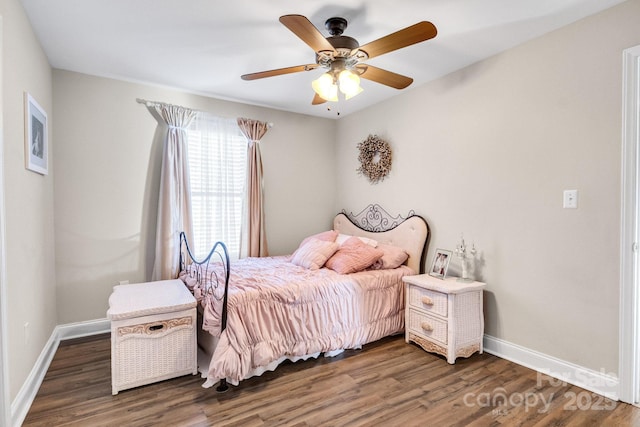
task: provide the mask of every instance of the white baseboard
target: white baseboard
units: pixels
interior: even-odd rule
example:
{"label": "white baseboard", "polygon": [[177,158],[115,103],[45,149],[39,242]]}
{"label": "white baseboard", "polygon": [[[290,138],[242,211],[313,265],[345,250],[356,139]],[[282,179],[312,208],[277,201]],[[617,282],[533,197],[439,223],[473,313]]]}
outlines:
{"label": "white baseboard", "polygon": [[57,349],[59,341],[56,337],[56,332],[54,328],[54,331],[49,339],[26,380],[15,398],[11,404],[11,421],[13,426],[21,426],[37,393]]}
{"label": "white baseboard", "polygon": [[56,328],[57,336],[59,341],[101,334],[110,332],[110,320],[106,319],[98,319],[90,321],[59,325]]}
{"label": "white baseboard", "polygon": [[486,352],[526,367],[559,380],[585,389],[604,396],[613,400],[618,400],[619,378],[614,374],[596,371],[523,347],[488,335],[484,335],[483,345]]}
{"label": "white baseboard", "polygon": [[42,351],[29,375],[11,405],[11,425],[17,427],[21,426],[38,391],[59,345],[60,341],[111,332],[109,319],[98,319],[92,321],[75,323],[56,326]]}

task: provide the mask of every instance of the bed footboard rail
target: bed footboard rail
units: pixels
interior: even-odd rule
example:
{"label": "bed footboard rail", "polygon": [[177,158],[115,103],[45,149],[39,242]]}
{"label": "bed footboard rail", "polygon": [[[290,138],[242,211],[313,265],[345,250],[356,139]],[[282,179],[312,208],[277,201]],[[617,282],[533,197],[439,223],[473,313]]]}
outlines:
{"label": "bed footboard rail", "polygon": [[[204,291],[204,295],[218,295],[215,291],[219,286],[224,285],[224,290],[222,300],[221,327],[220,332],[225,330],[227,323],[227,314],[228,294],[230,271],[230,260],[227,247],[222,241],[217,241],[213,246],[208,255],[203,260],[198,260],[193,254],[191,250],[185,232],[180,232],[180,249],[179,260],[180,270],[186,274],[198,284],[200,284]],[[226,379],[221,379],[216,391],[223,392],[228,390],[228,385]],[[217,264],[221,268],[210,268]]]}

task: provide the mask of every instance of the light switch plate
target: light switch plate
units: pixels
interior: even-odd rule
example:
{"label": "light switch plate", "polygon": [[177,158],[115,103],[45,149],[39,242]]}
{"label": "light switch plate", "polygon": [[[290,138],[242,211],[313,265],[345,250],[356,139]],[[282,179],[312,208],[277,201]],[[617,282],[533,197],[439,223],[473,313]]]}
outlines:
{"label": "light switch plate", "polygon": [[576,209],[578,206],[578,190],[565,190],[563,193],[563,208],[567,208]]}

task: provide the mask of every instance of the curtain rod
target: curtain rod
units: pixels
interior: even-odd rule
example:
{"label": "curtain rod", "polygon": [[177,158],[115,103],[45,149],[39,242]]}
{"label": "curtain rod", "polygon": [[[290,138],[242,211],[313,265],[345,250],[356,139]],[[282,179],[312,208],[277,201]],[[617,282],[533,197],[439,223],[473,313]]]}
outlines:
{"label": "curtain rod", "polygon": [[[162,102],[152,101],[139,98],[136,98],[136,102],[143,104],[147,106],[159,106],[163,105],[168,106],[172,106],[192,110],[194,109],[178,105],[170,104]],[[196,111],[198,110],[193,110]]]}
{"label": "curtain rod", "polygon": [[[146,107],[155,106],[159,106],[163,105],[168,106],[172,106],[186,109],[204,113],[211,114],[211,113],[205,111],[199,110],[195,110],[195,109],[167,103],[147,100],[140,98],[136,98],[136,102],[148,106]],[[274,124],[271,122],[267,122],[268,128],[270,129],[274,127]],[[253,119],[251,120],[255,120],[257,119]]]}

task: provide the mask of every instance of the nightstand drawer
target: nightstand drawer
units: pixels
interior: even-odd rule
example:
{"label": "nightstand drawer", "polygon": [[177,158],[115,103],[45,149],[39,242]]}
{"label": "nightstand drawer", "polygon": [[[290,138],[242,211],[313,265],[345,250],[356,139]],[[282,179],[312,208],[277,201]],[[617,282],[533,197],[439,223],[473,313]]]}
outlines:
{"label": "nightstand drawer", "polygon": [[406,327],[413,332],[428,339],[436,341],[445,345],[447,344],[447,322],[440,320],[428,315],[412,309],[409,309],[408,323]]}
{"label": "nightstand drawer", "polygon": [[421,310],[434,313],[443,317],[447,317],[447,295],[443,293],[426,289],[413,285],[409,285],[408,292],[408,299],[409,305]]}

